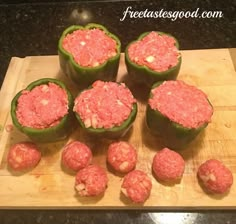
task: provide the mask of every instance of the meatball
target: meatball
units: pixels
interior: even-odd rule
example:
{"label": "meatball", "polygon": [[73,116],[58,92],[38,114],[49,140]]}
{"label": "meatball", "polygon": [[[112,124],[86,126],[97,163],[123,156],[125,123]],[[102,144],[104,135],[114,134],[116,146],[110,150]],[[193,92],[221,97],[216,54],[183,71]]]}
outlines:
{"label": "meatball", "polygon": [[215,159],[212,159],[208,160],[199,166],[198,170],[197,175],[199,179],[207,191],[211,193],[221,194],[225,193],[229,190],[233,183],[233,177],[232,173],[222,162]]}
{"label": "meatball", "polygon": [[118,141],[120,142],[115,142],[110,145],[108,149],[107,156],[107,160],[108,162],[114,169],[115,170],[119,172],[126,173],[134,169],[136,165],[137,159],[137,153],[134,147],[127,142],[123,141]]}
{"label": "meatball", "polygon": [[124,177],[123,182],[121,188],[121,192],[133,202],[136,203],[143,203],[146,201],[150,194],[152,186],[152,184],[151,180],[146,173],[140,170],[134,170],[130,172]]}
{"label": "meatball", "polygon": [[108,183],[108,179],[106,171],[104,169],[97,165],[90,165],[82,169],[76,174],[75,183],[75,188],[79,195],[82,196],[96,196],[101,194],[105,192]]}
{"label": "meatball", "polygon": [[165,148],[160,151],[156,153],[153,159],[153,163],[152,165],[153,171],[158,180],[164,181],[167,182],[175,182],[181,179],[184,172],[185,166],[185,162],[181,155],[174,151],[167,148]]}
{"label": "meatball", "polygon": [[22,143],[17,143],[12,146],[9,150],[7,158],[8,165],[14,170],[19,171],[30,169],[36,167],[36,166],[39,162],[41,158],[41,153],[38,149],[38,148],[35,143],[29,142],[20,142]]}
{"label": "meatball", "polygon": [[89,147],[83,143],[82,143],[78,141],[73,141],[66,145],[63,150],[61,160],[63,165],[69,169],[74,170],[72,171],[77,171],[87,166],[91,163],[92,159],[92,153]]}

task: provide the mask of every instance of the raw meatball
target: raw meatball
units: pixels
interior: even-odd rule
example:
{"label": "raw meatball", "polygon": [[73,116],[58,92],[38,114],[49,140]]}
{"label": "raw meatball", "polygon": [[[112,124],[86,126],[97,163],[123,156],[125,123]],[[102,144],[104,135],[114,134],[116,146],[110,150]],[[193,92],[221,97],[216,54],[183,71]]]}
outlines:
{"label": "raw meatball", "polygon": [[23,143],[18,143],[12,146],[9,151],[8,153],[7,160],[8,164],[13,170],[20,171],[36,167],[36,166],[39,162],[41,158],[41,153],[38,149],[38,148],[34,143],[28,142],[21,142]]}
{"label": "raw meatball", "polygon": [[165,148],[158,152],[157,152],[153,159],[153,163],[152,165],[154,173],[158,180],[165,181],[169,181],[173,182],[177,181],[181,179],[184,172],[185,166],[185,162],[181,155],[174,151],[167,148]]}
{"label": "raw meatball", "polygon": [[63,150],[61,160],[62,158],[62,164],[66,167],[74,171],[77,171],[87,166],[91,163],[92,159],[92,153],[89,147],[86,145],[78,141],[73,141],[66,145]]}
{"label": "raw meatball", "polygon": [[90,165],[82,169],[77,173],[75,183],[75,188],[79,195],[82,196],[96,196],[105,192],[108,182],[108,178],[105,170],[99,166],[97,165]]}
{"label": "raw meatball", "polygon": [[144,203],[147,199],[149,196],[151,191],[152,185],[151,179],[147,176],[147,174],[140,170],[134,170],[129,173],[124,177],[123,182],[121,188],[121,190],[124,194],[125,195],[135,203]]}
{"label": "raw meatball", "polygon": [[221,162],[215,159],[212,159],[208,160],[202,164],[200,166],[197,173],[198,178],[199,178],[206,190],[212,193],[221,194],[226,192],[229,191],[229,190],[233,183],[233,176],[231,171]]}
{"label": "raw meatball", "polygon": [[134,169],[136,165],[137,159],[137,153],[134,147],[128,143],[123,141],[119,141],[111,144],[108,149],[107,156],[107,160],[110,165],[117,171],[119,172],[126,173]]}

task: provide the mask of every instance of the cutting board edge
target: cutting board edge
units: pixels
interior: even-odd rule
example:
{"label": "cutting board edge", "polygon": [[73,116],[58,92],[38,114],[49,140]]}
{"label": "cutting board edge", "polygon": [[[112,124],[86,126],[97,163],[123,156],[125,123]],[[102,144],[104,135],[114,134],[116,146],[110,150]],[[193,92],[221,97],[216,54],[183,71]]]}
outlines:
{"label": "cutting board edge", "polygon": [[[7,138],[3,138],[7,135],[7,131],[6,128],[2,128],[7,125],[6,123],[10,115],[10,104],[12,99],[12,95],[16,94],[15,93],[17,84],[20,78],[19,76],[16,80],[13,74],[17,72],[19,72],[23,69],[24,63],[27,57],[22,58],[18,57],[12,57],[9,64],[4,81],[1,88],[0,95],[0,99],[5,99],[1,102],[1,106],[0,121],[1,128],[0,135],[0,165],[2,162],[3,156],[5,151],[3,146],[4,146],[7,140]],[[4,112],[1,111],[3,110]]]}

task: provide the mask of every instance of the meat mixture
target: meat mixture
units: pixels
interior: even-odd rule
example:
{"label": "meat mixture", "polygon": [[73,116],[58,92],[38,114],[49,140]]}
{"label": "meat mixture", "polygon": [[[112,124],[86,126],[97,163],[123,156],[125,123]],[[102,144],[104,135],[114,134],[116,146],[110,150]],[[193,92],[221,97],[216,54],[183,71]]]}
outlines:
{"label": "meat mixture", "polygon": [[97,28],[85,30],[77,30],[72,33],[68,34],[63,40],[62,47],[72,55],[76,63],[77,63],[81,66],[88,67],[94,67],[104,63],[109,59],[113,57],[117,54],[117,45],[115,40],[109,36],[103,31]]}
{"label": "meat mixture", "polygon": [[115,82],[104,82],[99,80],[93,83],[92,88],[88,89],[84,91],[75,99],[75,103],[74,110],[80,117],[84,124],[86,128],[92,127],[93,128],[112,128],[115,126],[119,126],[129,117],[131,112],[133,108],[133,105],[136,101],[131,92],[123,83],[119,84]]}
{"label": "meat mixture", "polygon": [[120,142],[115,142],[109,145],[108,151],[107,154],[107,160],[109,164],[113,167],[113,169],[119,172],[126,173],[134,169],[136,165],[137,161],[137,153],[134,147],[127,142],[123,141],[118,141]]}
{"label": "meat mixture", "polygon": [[107,187],[108,181],[107,173],[104,169],[97,165],[90,165],[82,169],[76,174],[75,187],[76,190],[80,196],[96,196],[101,194],[104,193]]}
{"label": "meat mixture", "polygon": [[163,115],[168,118],[172,121],[182,125],[187,128],[197,128],[206,123],[208,123],[211,121],[211,117],[213,113],[213,109],[209,102],[205,93],[193,86],[188,85],[182,81],[166,81],[159,86],[151,90],[152,96],[149,100],[149,104],[152,109],[157,110]]}
{"label": "meat mixture", "polygon": [[215,159],[212,159],[208,160],[199,166],[198,170],[197,175],[199,179],[205,188],[208,192],[218,194],[222,194],[228,192],[233,183],[233,177],[232,172],[220,161]]}
{"label": "meat mixture", "polygon": [[167,70],[177,65],[180,54],[176,46],[176,42],[174,38],[164,34],[163,35],[159,34],[155,31],[151,32],[140,40],[137,41],[130,45],[128,49],[128,55],[131,60],[132,61],[137,64],[142,66],[146,66],[151,69],[157,72],[162,72]]}
{"label": "meat mixture", "polygon": [[65,90],[59,86],[53,83],[47,84],[49,85],[43,84],[34,88],[30,91],[24,90],[21,95],[18,99],[16,113],[17,118],[20,124],[23,126],[40,129],[48,128],[57,125],[60,121],[68,112],[68,99],[67,94]]}
{"label": "meat mixture", "polygon": [[92,160],[92,153],[89,147],[83,143],[78,141],[75,141],[68,143],[64,148],[62,152],[62,158],[61,156],[62,164],[66,167],[74,171],[77,171],[83,168],[84,168],[90,164]]}
{"label": "meat mixture", "polygon": [[132,202],[137,203],[144,203],[148,198],[150,196],[152,185],[151,179],[149,178],[147,174],[140,170],[134,170],[130,172],[124,177],[123,182],[121,188],[122,193],[129,198]]}
{"label": "meat mixture", "polygon": [[36,167],[39,162],[41,158],[41,153],[38,148],[34,143],[28,142],[20,142],[22,143],[17,143],[12,146],[9,150],[7,158],[8,165],[14,170],[19,171],[21,171],[29,169]]}
{"label": "meat mixture", "polygon": [[184,172],[185,166],[185,162],[181,155],[174,151],[167,148],[165,148],[155,154],[152,165],[153,171],[158,180],[164,181],[166,182],[170,181],[171,182],[179,181],[182,177]]}

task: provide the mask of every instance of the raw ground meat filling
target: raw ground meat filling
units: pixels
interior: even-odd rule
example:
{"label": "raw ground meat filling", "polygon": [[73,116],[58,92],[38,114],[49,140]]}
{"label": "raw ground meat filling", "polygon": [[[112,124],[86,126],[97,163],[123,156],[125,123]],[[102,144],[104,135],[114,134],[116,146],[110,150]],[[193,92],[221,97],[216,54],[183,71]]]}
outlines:
{"label": "raw ground meat filling", "polygon": [[174,151],[167,148],[165,148],[160,151],[156,153],[153,159],[153,165],[152,163],[153,170],[158,180],[165,181],[177,181],[181,179],[183,175],[185,167],[185,162],[181,155]]}
{"label": "raw ground meat filling", "polygon": [[124,194],[126,196],[136,203],[144,203],[147,199],[149,196],[151,191],[152,185],[151,179],[147,176],[147,174],[140,170],[134,170],[129,173],[124,177],[123,182],[121,188],[121,190]]}
{"label": "raw ground meat filling", "polygon": [[161,72],[165,71],[175,66],[178,62],[179,52],[176,46],[175,45],[176,42],[174,38],[167,35],[161,35],[156,32],[152,31],[154,32],[151,32],[142,39],[131,44],[128,50],[128,54],[130,59],[135,63],[139,65],[144,65],[155,71],[160,72]]}
{"label": "raw ground meat filling", "polygon": [[91,163],[92,159],[92,153],[89,147],[83,143],[78,141],[74,141],[69,143],[64,147],[64,148],[62,152],[62,158],[61,156],[62,163],[64,166],[72,170],[77,171],[85,167]]}
{"label": "raw ground meat filling", "polygon": [[109,145],[108,151],[107,154],[107,160],[108,162],[116,171],[121,172],[128,172],[135,168],[137,160],[137,153],[134,147],[127,142],[121,141],[117,142],[115,142]]}
{"label": "raw ground meat filling", "polygon": [[215,159],[209,159],[200,165],[200,166],[197,173],[198,177],[201,181],[206,190],[212,193],[221,194],[225,193],[229,190],[233,183],[233,175],[231,171],[220,161]]}
{"label": "raw ground meat filling", "polygon": [[93,67],[98,66],[117,54],[116,47],[116,41],[110,37],[103,31],[99,29],[95,28],[94,29],[84,30],[77,30],[72,33],[67,35],[63,40],[63,48],[67,51],[73,55],[75,61],[80,65],[86,67]]}
{"label": "raw ground meat filling", "polygon": [[9,166],[13,169],[18,171],[25,170],[30,168],[34,168],[39,162],[41,158],[41,153],[38,149],[38,148],[34,143],[28,142],[20,142],[22,143],[17,143],[12,146],[9,150],[7,159],[8,163]]}
{"label": "raw ground meat filling", "polygon": [[92,86],[92,88],[84,91],[75,99],[74,111],[78,113],[84,124],[86,128],[90,127],[97,128],[110,128],[121,125],[129,116],[133,108],[133,105],[136,101],[131,92],[124,84],[119,84],[115,82],[110,82],[96,81]]}
{"label": "raw ground meat filling", "polygon": [[23,91],[21,96],[19,97],[17,106],[16,115],[19,122],[22,126],[41,129],[51,127],[57,124],[60,120],[62,118],[68,113],[68,98],[65,90],[53,83],[49,83],[48,85],[44,84],[36,87],[30,91],[26,90]]}
{"label": "raw ground meat filling", "polygon": [[187,128],[197,128],[205,123],[209,123],[211,119],[213,113],[213,109],[209,102],[205,93],[193,86],[188,85],[181,81],[165,81],[159,86],[153,89],[152,90],[152,96],[149,100],[149,104],[152,109],[157,110],[162,114],[171,120]]}
{"label": "raw ground meat filling", "polygon": [[97,165],[90,165],[82,169],[77,173],[75,183],[75,188],[79,195],[82,196],[96,196],[103,193],[106,189],[108,182],[108,178],[105,170],[101,167]]}

